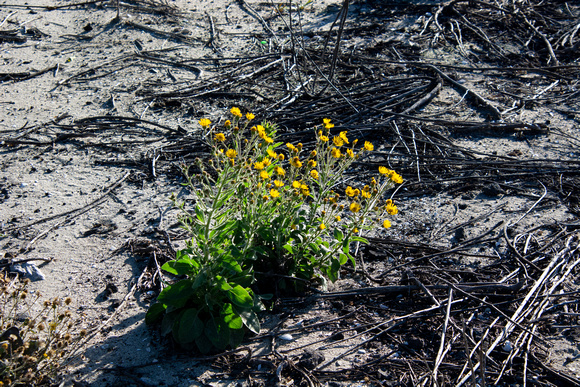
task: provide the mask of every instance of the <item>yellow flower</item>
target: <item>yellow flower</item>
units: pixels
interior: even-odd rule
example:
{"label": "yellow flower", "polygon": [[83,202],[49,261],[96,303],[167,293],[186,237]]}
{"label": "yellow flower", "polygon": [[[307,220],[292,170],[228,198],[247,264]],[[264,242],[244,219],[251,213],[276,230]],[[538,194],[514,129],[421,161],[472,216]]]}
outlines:
{"label": "yellow flower", "polygon": [[379,173],[383,175],[389,175],[392,171],[384,166],[379,166]]}
{"label": "yellow flower", "polygon": [[322,230],[326,229],[326,227],[324,223],[321,223],[318,228],[320,229],[318,230]]}
{"label": "yellow flower", "polygon": [[353,234],[354,232],[355,234],[359,232],[358,228],[355,227],[353,230]]}
{"label": "yellow flower", "polygon": [[300,186],[301,192],[304,196],[308,196],[310,192],[309,189],[309,187],[304,184],[303,184]]}
{"label": "yellow flower", "polygon": [[367,141],[365,141],[364,145],[364,149],[368,151],[373,151],[374,149],[374,148],[373,144]]}
{"label": "yellow flower", "polygon": [[253,114],[249,112],[247,113],[246,114],[246,119],[249,121],[253,120],[255,118],[254,114]]}
{"label": "yellow flower", "polygon": [[342,131],[341,133],[340,131],[339,137],[342,139],[344,143],[349,144],[349,142],[347,136],[347,131]]}
{"label": "yellow flower", "polygon": [[321,135],[320,138],[320,140],[324,142],[328,142],[329,140],[329,138],[327,136],[323,135]]}
{"label": "yellow flower", "polygon": [[297,156],[295,157],[294,157],[290,160],[290,164],[295,167],[298,168],[302,167],[302,163]]}
{"label": "yellow flower", "polygon": [[376,177],[372,177],[371,182],[371,186],[374,187],[377,185],[377,182],[375,178]]}
{"label": "yellow flower", "polygon": [[284,186],[284,183],[282,181],[278,180],[274,180],[274,182],[273,182],[275,187],[280,188]]}
{"label": "yellow flower", "polygon": [[259,170],[263,170],[264,168],[265,167],[263,162],[258,162],[254,163],[254,169]]}
{"label": "yellow flower", "polygon": [[286,145],[289,150],[291,151],[295,151],[297,150],[295,146],[293,144],[289,143],[286,144]]}
{"label": "yellow flower", "polygon": [[347,154],[350,158],[354,158],[354,153],[352,149],[347,149],[346,154],[347,152]]}
{"label": "yellow flower", "polygon": [[337,148],[332,148],[331,153],[334,158],[340,158],[342,155],[339,149]]}
{"label": "yellow flower", "polygon": [[280,161],[284,161],[285,158],[283,154],[279,154],[278,156],[278,160]]}
{"label": "yellow flower", "polygon": [[263,170],[261,170],[260,173],[260,177],[264,180],[269,179],[270,177],[267,171]]}
{"label": "yellow flower", "polygon": [[231,122],[230,120],[226,120],[224,124],[224,125],[226,128],[230,128],[231,126]]}
{"label": "yellow flower", "polygon": [[277,175],[283,177],[285,176],[285,170],[282,168],[278,166],[276,167],[275,167],[274,171],[276,174]]}
{"label": "yellow flower", "polygon": [[239,108],[235,107],[232,107],[230,111],[232,115],[237,116],[235,117],[241,118],[242,116],[242,114]]}
{"label": "yellow flower", "polygon": [[217,133],[215,136],[215,140],[220,142],[224,142],[226,138],[225,139],[225,135],[222,133]]}
{"label": "yellow flower", "polygon": [[341,219],[342,218],[338,215],[336,216],[335,217],[335,221],[339,222]]}
{"label": "yellow flower", "polygon": [[265,157],[263,161],[264,167],[268,167],[271,163],[270,159],[267,157]]}
{"label": "yellow flower", "polygon": [[333,142],[335,146],[340,147],[344,145],[344,142],[341,137],[337,136],[336,136],[334,137],[333,138]]}
{"label": "yellow flower", "polygon": [[300,182],[295,180],[295,181],[292,182],[292,187],[298,189],[301,187],[301,183]]}
{"label": "yellow flower", "polygon": [[398,184],[402,184],[403,183],[403,179],[400,175],[395,172],[393,172],[390,177],[392,181]]}
{"label": "yellow flower", "polygon": [[267,152],[270,157],[276,159],[278,156],[273,150],[269,149],[268,148]]}
{"label": "yellow flower", "polygon": [[267,201],[271,198],[269,196],[265,195],[261,198],[265,201]]}
{"label": "yellow flower", "polygon": [[351,204],[349,208],[351,212],[355,213],[359,212],[361,208],[360,204],[353,202]]}
{"label": "yellow flower", "polygon": [[199,122],[200,126],[202,126],[204,129],[211,125],[211,121],[210,120],[206,118],[201,118]]}
{"label": "yellow flower", "polygon": [[325,123],[325,129],[330,130],[328,129],[332,129],[335,125],[331,123],[327,123],[326,125]]}
{"label": "yellow flower", "polygon": [[386,208],[387,213],[391,215],[395,215],[398,214],[398,210],[397,206],[391,203],[387,203]]}
{"label": "yellow flower", "polygon": [[267,136],[264,139],[264,140],[267,144],[271,144],[275,141],[273,139]]}
{"label": "yellow flower", "polygon": [[368,185],[365,185],[362,191],[362,196],[365,198],[369,198],[371,197],[371,193],[370,188]]}
{"label": "yellow flower", "polygon": [[280,195],[278,190],[274,189],[271,189],[270,192],[270,194],[272,198],[276,198]]}
{"label": "yellow flower", "polygon": [[311,151],[310,156],[312,158],[316,157],[317,153],[317,152],[318,151],[315,150]]}
{"label": "yellow flower", "polygon": [[391,227],[391,222],[387,219],[388,220],[384,220],[383,223],[383,227],[387,229]]}
{"label": "yellow flower", "polygon": [[316,161],[311,159],[311,160],[308,161],[308,165],[311,169],[312,168],[316,167],[317,163]]}
{"label": "yellow flower", "polygon": [[319,178],[319,174],[317,170],[312,170],[311,169],[310,174],[313,179],[317,179]]}
{"label": "yellow flower", "polygon": [[325,125],[331,123],[331,119],[327,118],[323,118],[323,122]]}
{"label": "yellow flower", "polygon": [[350,197],[351,197],[355,196],[356,192],[351,186],[348,186],[345,191],[346,195]]}
{"label": "yellow flower", "polygon": [[228,149],[226,152],[226,156],[231,159],[233,159],[237,157],[237,151],[233,149]]}

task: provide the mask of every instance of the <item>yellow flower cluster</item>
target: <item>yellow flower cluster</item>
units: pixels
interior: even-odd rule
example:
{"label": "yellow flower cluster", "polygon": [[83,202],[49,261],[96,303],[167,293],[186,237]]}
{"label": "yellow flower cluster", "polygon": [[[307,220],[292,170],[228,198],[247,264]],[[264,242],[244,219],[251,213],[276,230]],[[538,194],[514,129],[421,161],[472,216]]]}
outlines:
{"label": "yellow flower cluster", "polygon": [[382,166],[379,167],[379,172],[381,175],[385,175],[389,177],[392,181],[398,184],[402,184],[403,180],[401,176],[394,171]]}

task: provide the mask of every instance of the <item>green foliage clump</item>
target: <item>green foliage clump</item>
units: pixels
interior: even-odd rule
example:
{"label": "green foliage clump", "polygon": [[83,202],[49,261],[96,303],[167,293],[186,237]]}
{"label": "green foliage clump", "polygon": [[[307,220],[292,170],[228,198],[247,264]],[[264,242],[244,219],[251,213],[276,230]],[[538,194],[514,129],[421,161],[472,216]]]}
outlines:
{"label": "green foliage clump", "polygon": [[[374,150],[370,141],[357,148],[358,141],[349,139],[346,131],[331,137],[332,121],[324,118],[323,125],[316,133],[316,148],[307,153],[301,144],[276,142],[276,126],[268,122],[253,126],[254,114],[247,113],[244,120],[239,108],[231,108],[232,119],[225,122],[226,133],[210,130],[208,136],[213,155],[207,166],[197,159],[198,174],[190,173],[191,168],[184,168],[188,186],[194,197],[193,206],[171,199],[183,212],[182,225],[192,236],[185,249],[179,251],[175,259],[163,265],[162,269],[174,275],[186,277],[164,289],[147,313],[146,322],[151,323],[160,320],[162,335],[171,334],[176,341],[185,347],[196,347],[202,352],[239,346],[246,329],[258,334],[261,329],[257,313],[264,309],[262,301],[266,296],[257,294],[251,289],[257,280],[257,272],[283,275],[309,281],[315,278],[336,281],[341,266],[350,260],[354,266],[356,262],[349,250],[353,242],[368,242],[359,235],[362,230],[380,226],[388,229],[391,225],[388,216],[396,214],[398,210],[391,200],[381,203],[384,192],[403,180],[396,172],[380,166],[378,180],[374,178],[359,187],[348,186],[342,195],[335,190],[343,183],[345,171],[364,154]],[[199,121],[203,129],[208,131],[212,122],[204,118]]]}

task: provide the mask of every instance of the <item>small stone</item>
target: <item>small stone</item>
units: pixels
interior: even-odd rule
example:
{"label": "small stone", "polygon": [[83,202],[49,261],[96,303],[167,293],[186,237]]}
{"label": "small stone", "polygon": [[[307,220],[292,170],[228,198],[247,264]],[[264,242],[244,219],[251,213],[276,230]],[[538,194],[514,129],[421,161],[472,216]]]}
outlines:
{"label": "small stone", "polygon": [[283,334],[279,336],[280,339],[286,341],[292,341],[294,340],[292,335],[288,334]]}
{"label": "small stone", "polygon": [[312,370],[317,366],[322,363],[325,359],[324,355],[319,351],[308,349],[302,355],[298,364],[302,367],[307,369]]}

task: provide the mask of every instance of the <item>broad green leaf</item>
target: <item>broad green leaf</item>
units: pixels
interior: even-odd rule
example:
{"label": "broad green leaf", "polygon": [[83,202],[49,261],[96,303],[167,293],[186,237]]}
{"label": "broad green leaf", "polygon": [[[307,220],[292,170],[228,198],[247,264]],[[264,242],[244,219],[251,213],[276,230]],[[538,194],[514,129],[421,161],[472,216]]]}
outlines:
{"label": "broad green leaf", "polygon": [[192,290],[195,290],[204,285],[207,281],[207,276],[205,271],[203,270],[196,275],[192,285]]}
{"label": "broad green leaf", "polygon": [[342,253],[338,256],[340,256],[340,260],[339,261],[340,265],[344,265],[347,261],[348,260],[348,256],[345,254]]}
{"label": "broad green leaf", "polygon": [[195,292],[195,291],[192,287],[193,282],[188,279],[179,281],[174,284],[167,287],[160,293],[157,300],[162,303],[177,308],[183,307],[191,297]]}
{"label": "broad green leaf", "polygon": [[316,253],[320,252],[319,251],[319,246],[313,242],[310,242],[308,245],[308,246],[310,249],[312,251]]}
{"label": "broad green leaf", "polygon": [[244,329],[231,329],[230,332],[230,345],[232,348],[236,348],[242,343],[244,336]]}
{"label": "broad green leaf", "polygon": [[163,313],[165,313],[166,309],[166,305],[165,305],[161,303],[156,303],[151,306],[147,312],[145,319],[146,324],[150,324],[154,323],[160,319]]}
{"label": "broad green leaf", "polygon": [[178,260],[174,260],[166,262],[162,267],[162,269],[172,274],[177,275],[183,275],[190,274],[195,268],[194,261],[188,257],[186,258],[182,258]]}
{"label": "broad green leaf", "polygon": [[204,324],[198,316],[198,310],[194,308],[189,308],[184,311],[180,318],[177,335],[177,342],[185,344],[190,343],[197,339],[204,331]]}
{"label": "broad green leaf", "polygon": [[291,254],[294,254],[292,245],[288,244],[286,244],[282,247],[286,250]]}
{"label": "broad green leaf", "polygon": [[334,237],[337,241],[342,242],[343,238],[344,238],[344,234],[343,233],[340,229],[336,228],[335,228],[333,233]]}
{"label": "broad green leaf", "polygon": [[175,322],[175,319],[179,313],[179,311],[173,311],[175,312],[165,314],[162,321],[161,325],[160,332],[162,336],[166,336],[167,334],[171,333],[172,330]]}
{"label": "broad green leaf", "polygon": [[232,288],[223,277],[218,275],[217,277],[216,275],[216,285],[223,291],[228,291],[232,289]]}
{"label": "broad green leaf", "polygon": [[202,354],[206,354],[209,353],[213,346],[213,345],[209,338],[204,334],[203,334],[196,338],[195,342],[198,348]]}
{"label": "broad green leaf", "polygon": [[221,313],[223,319],[227,326],[231,329],[241,329],[243,326],[243,322],[242,320],[233,309],[232,304],[226,303],[223,307]]}
{"label": "broad green leaf", "polygon": [[260,323],[258,318],[256,314],[253,310],[246,308],[239,308],[237,307],[235,308],[242,320],[245,326],[249,329],[255,334],[259,334],[260,330]]}
{"label": "broad green leaf", "polygon": [[326,273],[328,277],[331,282],[335,282],[338,278],[337,272],[333,271],[332,267],[329,266],[326,270]]}
{"label": "broad green leaf", "polygon": [[233,303],[243,308],[249,308],[253,306],[253,298],[248,292],[248,291],[241,286],[237,285],[228,291],[228,296]]}
{"label": "broad green leaf", "polygon": [[205,334],[211,341],[214,346],[222,350],[226,348],[230,341],[230,330],[224,321],[218,318],[214,317],[208,321],[205,327]]}

